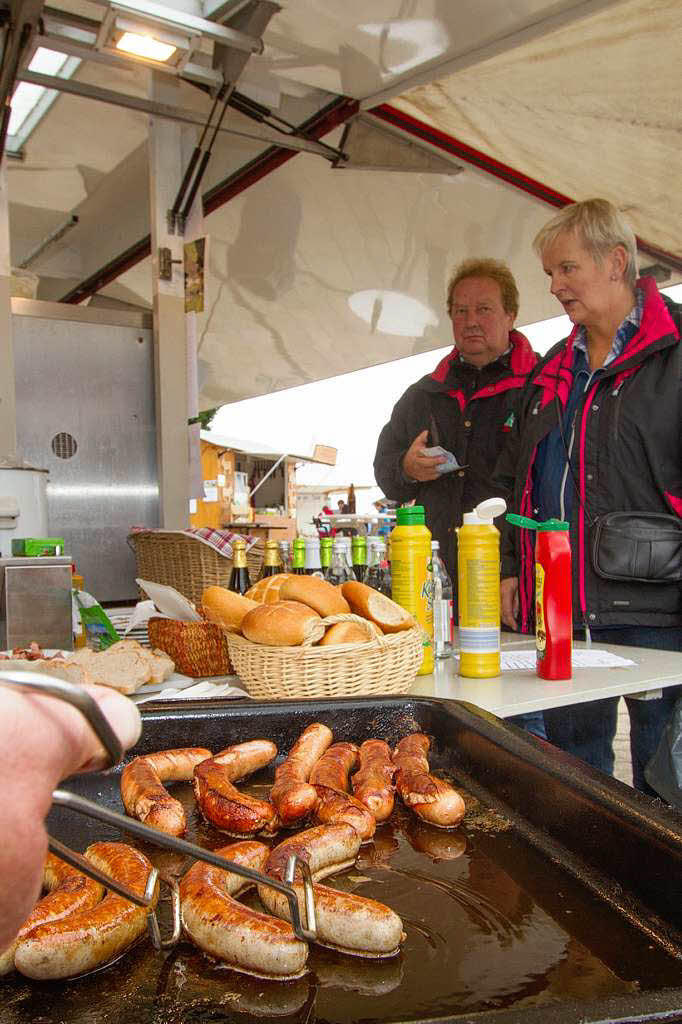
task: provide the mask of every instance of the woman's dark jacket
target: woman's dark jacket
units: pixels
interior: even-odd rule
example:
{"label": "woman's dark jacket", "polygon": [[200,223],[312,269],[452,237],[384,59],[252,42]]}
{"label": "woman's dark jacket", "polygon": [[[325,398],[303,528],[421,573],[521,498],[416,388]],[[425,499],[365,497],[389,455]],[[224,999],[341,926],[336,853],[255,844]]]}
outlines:
{"label": "woman's dark jacket", "polygon": [[[572,474],[565,485],[575,489],[570,526],[574,622],[594,626],[682,626],[682,588],[679,583],[623,582],[602,578],[595,570],[591,554],[596,520],[607,513],[620,511],[661,513],[675,516],[682,527],[682,415],[680,399],[682,372],[682,306],[659,294],[653,278],[641,278],[636,285],[645,292],[641,327],[620,355],[590,382],[577,410],[571,462]],[[495,483],[513,511],[532,517],[533,467],[539,444],[557,425],[572,384],[573,344],[578,328],[552,348],[531,373],[521,396],[517,417],[495,471]],[[534,629],[533,608],[534,574],[534,532],[506,526],[502,536],[502,577],[518,576],[522,632]],[[571,424],[563,424],[568,439]]]}

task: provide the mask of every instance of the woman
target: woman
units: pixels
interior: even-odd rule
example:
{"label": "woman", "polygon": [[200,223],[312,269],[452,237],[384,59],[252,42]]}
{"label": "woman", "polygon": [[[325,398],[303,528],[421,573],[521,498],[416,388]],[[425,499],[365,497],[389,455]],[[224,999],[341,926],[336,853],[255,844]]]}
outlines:
{"label": "woman", "polygon": [[[506,489],[513,509],[540,520],[554,517],[569,520],[573,562],[573,618],[579,639],[590,635],[597,642],[682,650],[682,599],[679,540],[682,527],[682,427],[680,409],[682,307],[659,294],[653,278],[637,278],[636,242],[632,231],[609,201],[597,198],[566,207],[543,227],[533,243],[555,296],[574,325],[570,335],[551,349],[530,374],[509,440],[495,470],[498,485]],[[544,712],[548,740],[612,774],[618,697]],[[501,593],[503,622],[526,633],[533,630],[533,539],[529,531],[508,530],[504,534]],[[626,698],[630,717],[634,786],[653,794],[644,777],[644,767],[656,748],[679,688],[670,688],[652,699]],[[665,565],[646,565],[636,560],[637,538],[643,531],[664,537],[674,553]],[[604,516],[624,512],[616,525]]]}

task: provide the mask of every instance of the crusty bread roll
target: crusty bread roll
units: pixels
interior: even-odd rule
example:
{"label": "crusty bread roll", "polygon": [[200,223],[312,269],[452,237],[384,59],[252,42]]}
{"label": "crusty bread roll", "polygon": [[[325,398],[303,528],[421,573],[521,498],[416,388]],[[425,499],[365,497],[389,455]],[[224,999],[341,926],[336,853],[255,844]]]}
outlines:
{"label": "crusty bread roll", "polygon": [[373,631],[380,632],[373,623],[369,623],[371,630],[365,628],[357,622],[346,621],[336,623],[330,626],[327,630],[323,638],[318,642],[320,646],[343,644],[356,644],[365,643],[371,640]]}
{"label": "crusty bread roll", "polygon": [[210,586],[203,591],[201,601],[202,612],[205,619],[225,629],[233,631],[239,631],[244,617],[250,610],[257,607],[257,603],[237,593],[219,586]]}
{"label": "crusty bread roll", "polygon": [[350,581],[342,584],[341,589],[353,612],[373,622],[381,628],[384,633],[393,633],[412,628],[415,624],[413,617],[398,604],[376,590],[360,582]]}
{"label": "crusty bread roll", "polygon": [[302,644],[305,635],[304,628],[306,623],[311,620],[319,620],[320,616],[313,610],[307,606],[295,601],[280,601],[272,604],[261,604],[249,611],[242,621],[242,632],[245,637],[255,643],[277,646],[297,646]]}
{"label": "crusty bread roll", "polygon": [[269,604],[281,599],[280,589],[286,581],[292,578],[292,574],[284,573],[279,574],[261,579],[248,590],[245,595],[249,599],[259,603],[264,603]]}
{"label": "crusty bread roll", "polygon": [[309,606],[322,616],[341,614],[348,614],[351,610],[348,603],[341,593],[340,588],[318,577],[309,576],[291,575],[282,585],[280,592],[280,599],[285,600],[297,601]]}

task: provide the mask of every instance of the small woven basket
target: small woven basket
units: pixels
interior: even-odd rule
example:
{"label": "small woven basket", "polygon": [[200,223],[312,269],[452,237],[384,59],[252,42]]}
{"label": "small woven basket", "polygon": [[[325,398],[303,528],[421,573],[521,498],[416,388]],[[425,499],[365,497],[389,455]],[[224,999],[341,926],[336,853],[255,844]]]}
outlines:
{"label": "small woven basket", "polygon": [[[221,554],[198,538],[173,531],[146,531],[129,534],[128,542],[135,552],[138,576],[144,579],[173,587],[198,607],[204,590],[213,585],[228,587],[232,569],[232,559]],[[264,543],[260,538],[247,552],[247,563],[251,580],[255,582],[259,577],[263,561]]]}
{"label": "small woven basket", "polygon": [[150,644],[166,653],[172,658],[179,673],[194,678],[206,676],[219,676],[233,674],[224,632],[217,626],[209,622],[185,622],[159,617],[151,617],[148,622],[147,630]]}
{"label": "small woven basket", "polygon": [[[238,634],[226,633],[230,658],[235,670],[253,698],[274,699],[309,699],[406,693],[410,689],[423,657],[422,631],[417,627],[397,633],[384,635],[371,622],[356,615],[341,614],[308,623],[308,634],[301,647],[287,647],[256,644]],[[324,634],[325,627],[340,621],[354,621],[364,626],[368,634],[367,643],[313,646]]]}

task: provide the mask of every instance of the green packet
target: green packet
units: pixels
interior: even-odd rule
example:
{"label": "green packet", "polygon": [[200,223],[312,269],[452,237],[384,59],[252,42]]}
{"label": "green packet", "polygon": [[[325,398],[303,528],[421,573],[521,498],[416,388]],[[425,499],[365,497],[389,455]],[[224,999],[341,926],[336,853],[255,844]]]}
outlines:
{"label": "green packet", "polygon": [[96,603],[89,607],[84,607],[78,596],[76,596],[81,620],[86,636],[88,645],[96,649],[103,650],[122,639],[100,605]]}

